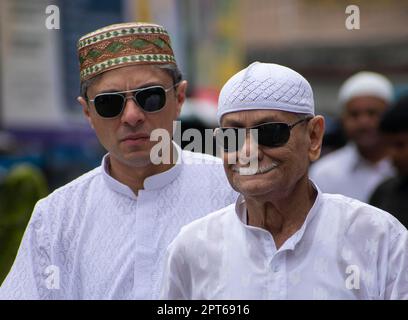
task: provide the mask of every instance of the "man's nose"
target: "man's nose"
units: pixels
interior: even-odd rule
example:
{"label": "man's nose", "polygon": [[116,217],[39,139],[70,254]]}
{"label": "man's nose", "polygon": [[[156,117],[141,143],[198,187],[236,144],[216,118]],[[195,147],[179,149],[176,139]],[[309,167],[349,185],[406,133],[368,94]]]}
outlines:
{"label": "man's nose", "polygon": [[360,125],[365,126],[377,126],[380,119],[380,115],[378,114],[372,114],[368,112],[364,112],[366,113],[361,113],[358,118],[358,121]]}
{"label": "man's nose", "polygon": [[126,123],[132,126],[136,126],[140,123],[144,122],[144,121],[146,117],[145,113],[139,105],[138,105],[133,96],[129,96],[127,97],[126,97],[124,109],[122,113],[121,118],[122,123]]}
{"label": "man's nose", "polygon": [[258,158],[260,154],[259,152],[258,139],[257,131],[255,130],[248,130],[248,131],[245,135],[245,137],[242,136],[238,139],[243,139],[243,143],[241,148],[239,149],[238,153],[238,157],[241,159],[249,161],[253,158]]}

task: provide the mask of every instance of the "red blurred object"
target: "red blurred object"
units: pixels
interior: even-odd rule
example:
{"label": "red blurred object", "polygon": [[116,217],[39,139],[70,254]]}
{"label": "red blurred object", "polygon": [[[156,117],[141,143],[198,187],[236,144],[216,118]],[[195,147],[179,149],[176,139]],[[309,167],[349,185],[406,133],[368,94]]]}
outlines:
{"label": "red blurred object", "polygon": [[214,104],[216,106],[218,102],[219,93],[220,93],[218,89],[207,87],[203,87],[196,89],[194,93],[193,98],[201,100],[205,100],[210,102]]}

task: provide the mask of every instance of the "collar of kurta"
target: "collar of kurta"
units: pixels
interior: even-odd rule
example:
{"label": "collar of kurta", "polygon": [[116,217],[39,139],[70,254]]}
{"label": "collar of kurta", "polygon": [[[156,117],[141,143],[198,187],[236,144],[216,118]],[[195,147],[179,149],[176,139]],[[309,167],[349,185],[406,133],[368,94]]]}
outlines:
{"label": "collar of kurta", "polygon": [[[177,163],[172,167],[168,170],[152,176],[146,178],[144,182],[144,191],[150,191],[160,189],[171,183],[171,182],[177,178],[181,171],[182,155],[182,151],[180,147],[174,142],[173,142],[177,155]],[[102,170],[102,174],[105,182],[111,189],[130,198],[137,199],[137,197],[131,189],[131,188],[115,179],[110,175],[109,170],[109,153],[103,157],[101,166]]]}
{"label": "collar of kurta", "polygon": [[367,167],[371,168],[376,169],[379,171],[383,171],[388,170],[391,168],[391,163],[390,165],[389,159],[385,158],[381,160],[374,164],[370,162],[363,158],[359,152],[357,147],[354,143],[350,142],[346,145],[346,146],[348,154],[349,154],[348,159],[349,157],[349,168],[350,172],[354,172],[357,171],[362,168],[367,168]]}

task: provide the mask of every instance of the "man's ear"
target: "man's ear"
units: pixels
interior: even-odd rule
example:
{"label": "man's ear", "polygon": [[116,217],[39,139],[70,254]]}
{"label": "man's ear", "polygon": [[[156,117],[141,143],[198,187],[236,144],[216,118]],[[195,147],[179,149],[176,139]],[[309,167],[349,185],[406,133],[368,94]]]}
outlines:
{"label": "man's ear", "polygon": [[185,102],[187,89],[188,84],[186,80],[184,80],[180,82],[176,89],[176,99],[177,117],[179,117],[183,103]]}
{"label": "man's ear", "polygon": [[316,116],[310,120],[308,126],[309,137],[310,141],[309,154],[309,160],[312,162],[316,161],[320,156],[325,127],[324,118],[321,116]]}
{"label": "man's ear", "polygon": [[77,101],[81,104],[83,112],[89,123],[92,128],[93,129],[94,129],[93,122],[92,124],[92,119],[90,113],[90,108],[87,101],[82,97],[80,95],[78,98],[77,96]]}

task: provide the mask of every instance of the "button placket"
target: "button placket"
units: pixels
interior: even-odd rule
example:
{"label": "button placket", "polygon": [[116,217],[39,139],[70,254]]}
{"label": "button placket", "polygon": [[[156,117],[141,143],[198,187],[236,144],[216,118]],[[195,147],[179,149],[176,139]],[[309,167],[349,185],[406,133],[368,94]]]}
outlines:
{"label": "button placket", "polygon": [[276,299],[278,297],[283,300],[286,296],[286,292],[287,288],[286,289],[285,262],[285,252],[278,252],[272,259],[270,265],[270,276],[271,286],[272,290],[270,292],[271,296],[268,298],[272,298]]}
{"label": "button placket", "polygon": [[[155,265],[156,250],[154,245],[157,241],[158,234],[155,230],[157,223],[154,218],[154,203],[152,200],[152,193],[144,191],[140,191],[138,196],[136,222],[134,231],[136,235],[136,250],[139,256],[135,257],[135,262],[134,287],[139,289],[136,290],[146,295],[152,282],[152,273],[149,266]],[[139,276],[141,272],[146,276],[143,277]]]}

